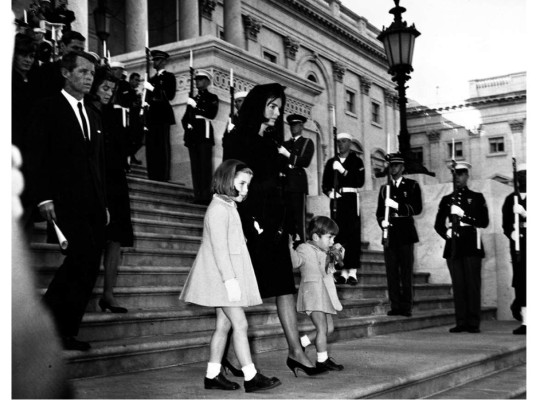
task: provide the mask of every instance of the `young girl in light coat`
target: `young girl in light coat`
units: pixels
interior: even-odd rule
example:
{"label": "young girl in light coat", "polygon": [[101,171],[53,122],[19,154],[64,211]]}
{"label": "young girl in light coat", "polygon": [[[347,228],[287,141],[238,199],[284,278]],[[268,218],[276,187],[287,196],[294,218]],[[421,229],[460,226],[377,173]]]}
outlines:
{"label": "young girl in light coat", "polygon": [[210,355],[204,385],[206,389],[236,390],[241,386],[228,380],[221,373],[221,363],[229,330],[233,329],[233,345],[244,375],[246,392],[270,389],[282,383],[276,378],[269,378],[257,372],[252,361],[247,334],[248,325],[244,308],[262,303],[253,268],[244,237],[236,203],[244,201],[253,173],[244,163],[231,159],[223,162],[215,171],[212,184],[213,198],[206,212],[201,245],[180,297],[183,301],[209,307],[216,307],[216,328],[212,336],[210,346]]}

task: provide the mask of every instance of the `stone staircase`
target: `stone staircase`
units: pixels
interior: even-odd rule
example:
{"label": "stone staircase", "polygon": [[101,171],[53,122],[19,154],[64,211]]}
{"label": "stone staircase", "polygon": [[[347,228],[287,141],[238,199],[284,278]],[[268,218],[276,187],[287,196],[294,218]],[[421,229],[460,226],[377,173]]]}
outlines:
{"label": "stone staircase", "polygon": [[[92,348],[89,352],[66,351],[71,378],[85,378],[127,373],[201,362],[208,358],[210,338],[215,321],[215,314],[213,310],[180,302],[178,298],[200,243],[205,206],[191,204],[192,191],[181,184],[152,182],[143,178],[143,169],[135,168],[129,178],[133,221],[135,233],[135,246],[124,251],[115,294],[120,304],[130,309],[127,314],[102,313],[98,308],[97,302],[102,291],[102,273],[99,278],[82,325],[78,339],[91,342]],[[453,323],[453,305],[450,285],[429,283],[429,274],[415,273],[415,304],[413,317],[387,317],[385,313],[388,308],[385,269],[381,252],[364,249],[359,283],[356,287],[346,286],[339,287],[339,296],[345,309],[334,318],[335,330],[332,340],[336,342],[401,331],[408,331]],[[263,304],[247,310],[251,348],[255,354],[286,348],[286,343],[273,300],[268,300]],[[32,250],[39,277],[38,281],[39,289],[43,292],[62,259],[57,245],[45,243],[45,226],[36,223]],[[300,332],[314,332],[314,327],[307,317],[300,316]],[[495,309],[484,309],[483,319],[492,319],[495,315]]]}

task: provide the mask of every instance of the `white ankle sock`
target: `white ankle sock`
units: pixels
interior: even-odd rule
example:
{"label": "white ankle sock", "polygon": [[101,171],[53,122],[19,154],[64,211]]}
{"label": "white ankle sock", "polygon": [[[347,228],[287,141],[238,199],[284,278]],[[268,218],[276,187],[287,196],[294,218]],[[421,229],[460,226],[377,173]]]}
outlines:
{"label": "white ankle sock", "polygon": [[254,377],[257,373],[257,371],[253,363],[251,363],[241,368],[244,374],[244,379],[245,381],[249,381],[254,378]]}
{"label": "white ankle sock", "polygon": [[210,379],[212,379],[214,378],[220,373],[221,369],[221,364],[219,363],[214,363],[208,362],[207,367],[206,377]]}
{"label": "white ankle sock", "polygon": [[526,307],[521,307],[521,314],[522,322],[521,320],[522,325],[527,325],[527,318]]}
{"label": "white ankle sock", "polygon": [[319,362],[323,362],[327,360],[328,358],[328,353],[326,352],[317,352],[317,361]]}
{"label": "white ankle sock", "polygon": [[349,272],[349,276],[354,277],[357,281],[357,269],[350,269]]}
{"label": "white ankle sock", "polygon": [[304,347],[306,347],[311,344],[311,342],[307,335],[303,335],[300,339],[301,345]]}
{"label": "white ankle sock", "polygon": [[349,275],[349,271],[348,269],[344,269],[342,270],[340,275],[346,279],[348,279]]}

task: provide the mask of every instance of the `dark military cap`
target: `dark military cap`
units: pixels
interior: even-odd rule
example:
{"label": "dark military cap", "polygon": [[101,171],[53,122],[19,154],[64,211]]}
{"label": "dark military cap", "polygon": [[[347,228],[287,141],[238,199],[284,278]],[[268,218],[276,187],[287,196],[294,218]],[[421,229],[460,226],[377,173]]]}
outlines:
{"label": "dark military cap", "polygon": [[289,124],[300,123],[304,123],[308,120],[307,119],[305,116],[298,114],[289,114],[286,119]]}
{"label": "dark military cap", "polygon": [[406,162],[405,161],[401,153],[399,152],[395,153],[391,153],[386,156],[386,160],[391,164],[403,164]]}
{"label": "dark military cap", "polygon": [[159,50],[152,50],[151,53],[151,57],[154,59],[158,59],[162,58],[166,59],[170,57],[169,54],[163,51]]}

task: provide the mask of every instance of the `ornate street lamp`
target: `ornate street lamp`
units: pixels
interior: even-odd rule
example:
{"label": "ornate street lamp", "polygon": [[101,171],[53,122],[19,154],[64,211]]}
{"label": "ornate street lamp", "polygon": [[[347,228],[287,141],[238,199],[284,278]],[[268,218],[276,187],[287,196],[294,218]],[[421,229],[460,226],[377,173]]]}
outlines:
{"label": "ornate street lamp", "polygon": [[435,176],[419,163],[415,159],[410,147],[409,133],[407,127],[406,105],[407,101],[405,84],[410,78],[409,74],[413,71],[412,62],[415,39],[420,35],[414,25],[408,27],[406,22],[402,20],[402,14],[407,10],[403,7],[399,6],[399,0],[394,0],[395,6],[389,12],[394,15],[394,20],[392,24],[378,35],[378,39],[382,41],[385,49],[389,66],[388,72],[393,76],[392,79],[397,85],[400,120],[399,147],[400,151],[406,160],[406,173],[424,173]]}
{"label": "ornate street lamp", "polygon": [[96,33],[102,43],[103,57],[107,57],[106,46],[106,42],[110,34],[110,14],[106,6],[106,0],[99,0],[98,5],[93,12]]}

